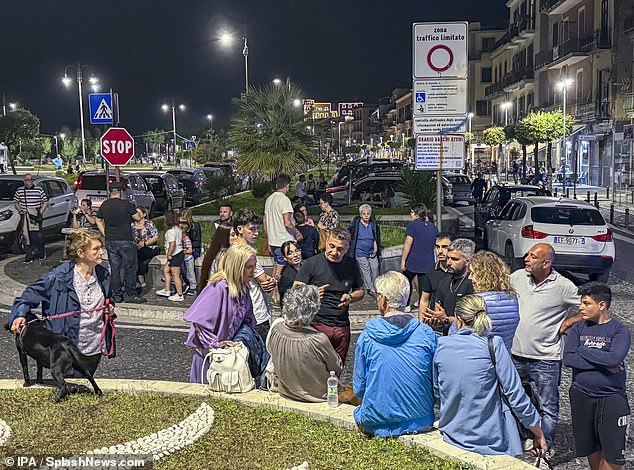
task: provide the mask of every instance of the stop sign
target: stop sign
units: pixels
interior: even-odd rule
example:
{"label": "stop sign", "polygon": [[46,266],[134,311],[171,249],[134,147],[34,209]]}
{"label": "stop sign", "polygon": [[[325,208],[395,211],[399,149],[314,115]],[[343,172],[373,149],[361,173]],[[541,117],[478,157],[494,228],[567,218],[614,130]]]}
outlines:
{"label": "stop sign", "polygon": [[127,164],[134,155],[134,139],[125,128],[113,128],[108,129],[101,138],[101,154],[108,163],[115,166],[123,166]]}

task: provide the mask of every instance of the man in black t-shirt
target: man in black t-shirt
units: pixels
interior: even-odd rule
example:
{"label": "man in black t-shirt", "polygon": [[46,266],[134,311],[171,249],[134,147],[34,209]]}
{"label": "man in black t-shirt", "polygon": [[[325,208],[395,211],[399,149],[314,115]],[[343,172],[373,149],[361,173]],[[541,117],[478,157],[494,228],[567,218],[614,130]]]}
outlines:
{"label": "man in black t-shirt", "polygon": [[319,289],[321,304],[312,326],[326,335],[345,364],[350,340],[349,305],[354,302],[361,300],[364,296],[364,289],[356,259],[345,256],[349,248],[350,242],[350,233],[345,230],[334,230],[327,239],[325,252],[310,258],[303,263],[297,276],[295,284],[309,284],[316,285]]}
{"label": "man in black t-shirt", "polygon": [[466,295],[474,294],[474,290],[472,282],[469,278],[469,273],[468,266],[469,260],[475,252],[475,243],[469,239],[460,238],[453,241],[449,246],[447,250],[447,270],[450,276],[443,278],[439,283],[435,298],[436,298],[434,309],[426,308],[426,313],[430,323],[435,330],[442,330],[445,335],[448,333],[450,324],[455,320],[454,311],[458,299]]}
{"label": "man in black t-shirt", "polygon": [[[135,220],[140,220],[141,216],[137,214],[136,208],[129,202],[121,198],[121,184],[113,183],[110,188],[110,198],[101,205],[96,215],[98,228],[105,237],[108,256],[111,272],[111,286],[115,302],[123,302],[125,293],[125,302],[140,303],[148,300],[136,294],[137,252],[137,248],[132,239],[131,223]],[[124,284],[122,289],[121,274],[122,265],[124,269]]]}
{"label": "man in black t-shirt", "polygon": [[422,294],[419,300],[419,310],[418,317],[420,322],[428,323],[429,319],[426,310],[428,307],[433,308],[436,300],[436,292],[441,280],[447,277],[451,277],[447,270],[447,250],[449,246],[456,238],[455,234],[448,232],[439,232],[435,238],[435,249],[436,261],[435,265],[428,270],[423,278],[421,289]]}

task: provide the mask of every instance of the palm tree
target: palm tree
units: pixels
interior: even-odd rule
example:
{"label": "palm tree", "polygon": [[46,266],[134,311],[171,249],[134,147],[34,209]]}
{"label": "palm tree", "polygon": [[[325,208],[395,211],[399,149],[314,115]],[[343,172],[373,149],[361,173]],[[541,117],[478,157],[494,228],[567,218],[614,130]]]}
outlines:
{"label": "palm tree", "polygon": [[250,87],[248,91],[239,98],[234,98],[233,102],[238,106],[238,110],[231,120],[231,125],[228,138],[228,145],[238,150],[237,166],[239,171],[251,174],[257,171],[264,175],[273,176],[281,173],[295,174],[302,165],[312,163],[315,159],[311,149],[313,145],[312,138],[303,119],[303,109],[301,105],[302,92],[295,86],[289,83],[285,85],[268,85],[262,88]]}

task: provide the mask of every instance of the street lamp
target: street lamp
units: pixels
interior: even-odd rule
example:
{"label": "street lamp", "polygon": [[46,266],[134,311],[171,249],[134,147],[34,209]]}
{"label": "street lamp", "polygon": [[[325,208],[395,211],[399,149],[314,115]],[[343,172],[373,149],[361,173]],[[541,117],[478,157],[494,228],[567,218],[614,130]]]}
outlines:
{"label": "street lamp", "polygon": [[[562,195],[566,196],[566,177],[567,155],[567,147],[566,124],[566,105],[567,89],[573,82],[572,78],[565,78],[558,82],[557,85],[562,91],[563,122],[563,166],[562,189]],[[573,174],[573,188],[574,186],[573,194],[576,200],[576,182],[577,162],[575,157],[575,162]]]}
{"label": "street lamp", "polygon": [[[502,103],[502,109],[504,109],[505,113],[505,127],[508,126],[508,111],[512,106],[512,102],[510,101],[506,101]],[[504,153],[505,173],[505,177],[508,183],[508,149],[506,143],[504,145]]]}
{"label": "street lamp", "polygon": [[171,105],[165,104],[162,105],[162,110],[167,113],[171,109],[172,113],[173,135],[174,146],[173,150],[174,164],[176,164],[176,150],[177,144],[176,121],[176,108],[178,107],[179,110],[184,111],[185,109],[185,105],[181,104],[177,106],[172,100]]}
{"label": "street lamp", "polygon": [[276,85],[280,85],[282,82],[282,80],[278,78],[276,78],[272,80],[272,83]]}
{"label": "street lamp", "polygon": [[[249,84],[248,73],[248,48],[247,39],[246,35],[242,36],[243,41],[243,46],[242,55],[244,56],[245,66],[245,94],[248,93]],[[223,33],[219,36],[219,40],[223,46],[230,46],[235,42],[235,38],[232,34],[228,33]]]}
{"label": "street lamp", "polygon": [[472,152],[472,144],[473,140],[472,127],[472,118],[474,117],[474,113],[470,112],[467,116],[468,120],[468,132],[470,137],[470,141],[468,149],[468,152],[471,163],[471,169],[473,173],[474,161],[474,156]]}
{"label": "street lamp", "polygon": [[213,120],[213,116],[212,114],[208,114],[207,117],[208,121],[209,119],[210,125],[210,133],[213,129],[213,124],[212,126]]}
{"label": "street lamp", "polygon": [[[71,78],[68,75],[68,71],[74,69],[76,72],[76,78],[78,85],[79,100],[80,120],[82,143],[82,161],[85,166],[86,159],[85,140],[84,119],[83,104],[82,83],[83,77],[82,73],[84,69],[89,69],[92,76],[92,67],[78,63],[77,65],[68,65],[65,69],[62,81],[67,88],[72,82]],[[89,80],[94,87],[98,82],[97,77],[91,76]]]}

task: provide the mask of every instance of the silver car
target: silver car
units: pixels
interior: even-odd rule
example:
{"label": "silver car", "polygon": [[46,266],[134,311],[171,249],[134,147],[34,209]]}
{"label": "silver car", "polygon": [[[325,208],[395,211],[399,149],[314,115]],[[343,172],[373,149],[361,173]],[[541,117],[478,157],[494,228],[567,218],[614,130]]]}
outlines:
{"label": "silver car", "polygon": [[[92,208],[97,210],[108,197],[106,183],[105,171],[101,170],[95,171],[85,171],[80,174],[74,187],[77,200],[88,199],[92,200]],[[121,172],[121,182],[123,185],[122,197],[128,200],[136,207],[146,207],[150,212],[150,216],[154,216],[156,209],[156,202],[153,194],[140,174],[134,173],[127,173]],[[109,185],[115,181],[115,175],[111,172],[109,175]]]}
{"label": "silver car", "polygon": [[[68,226],[71,220],[71,209],[77,206],[77,201],[70,186],[64,179],[52,177],[40,177],[34,176],[34,184],[43,189],[49,199],[49,206],[43,215],[42,228],[46,236],[53,236],[62,237],[61,229]],[[0,245],[4,250],[9,249],[15,253],[21,253],[23,249],[22,237],[18,229],[20,220],[20,216],[14,205],[14,196],[17,189],[23,186],[23,176],[4,175],[0,177]]]}

